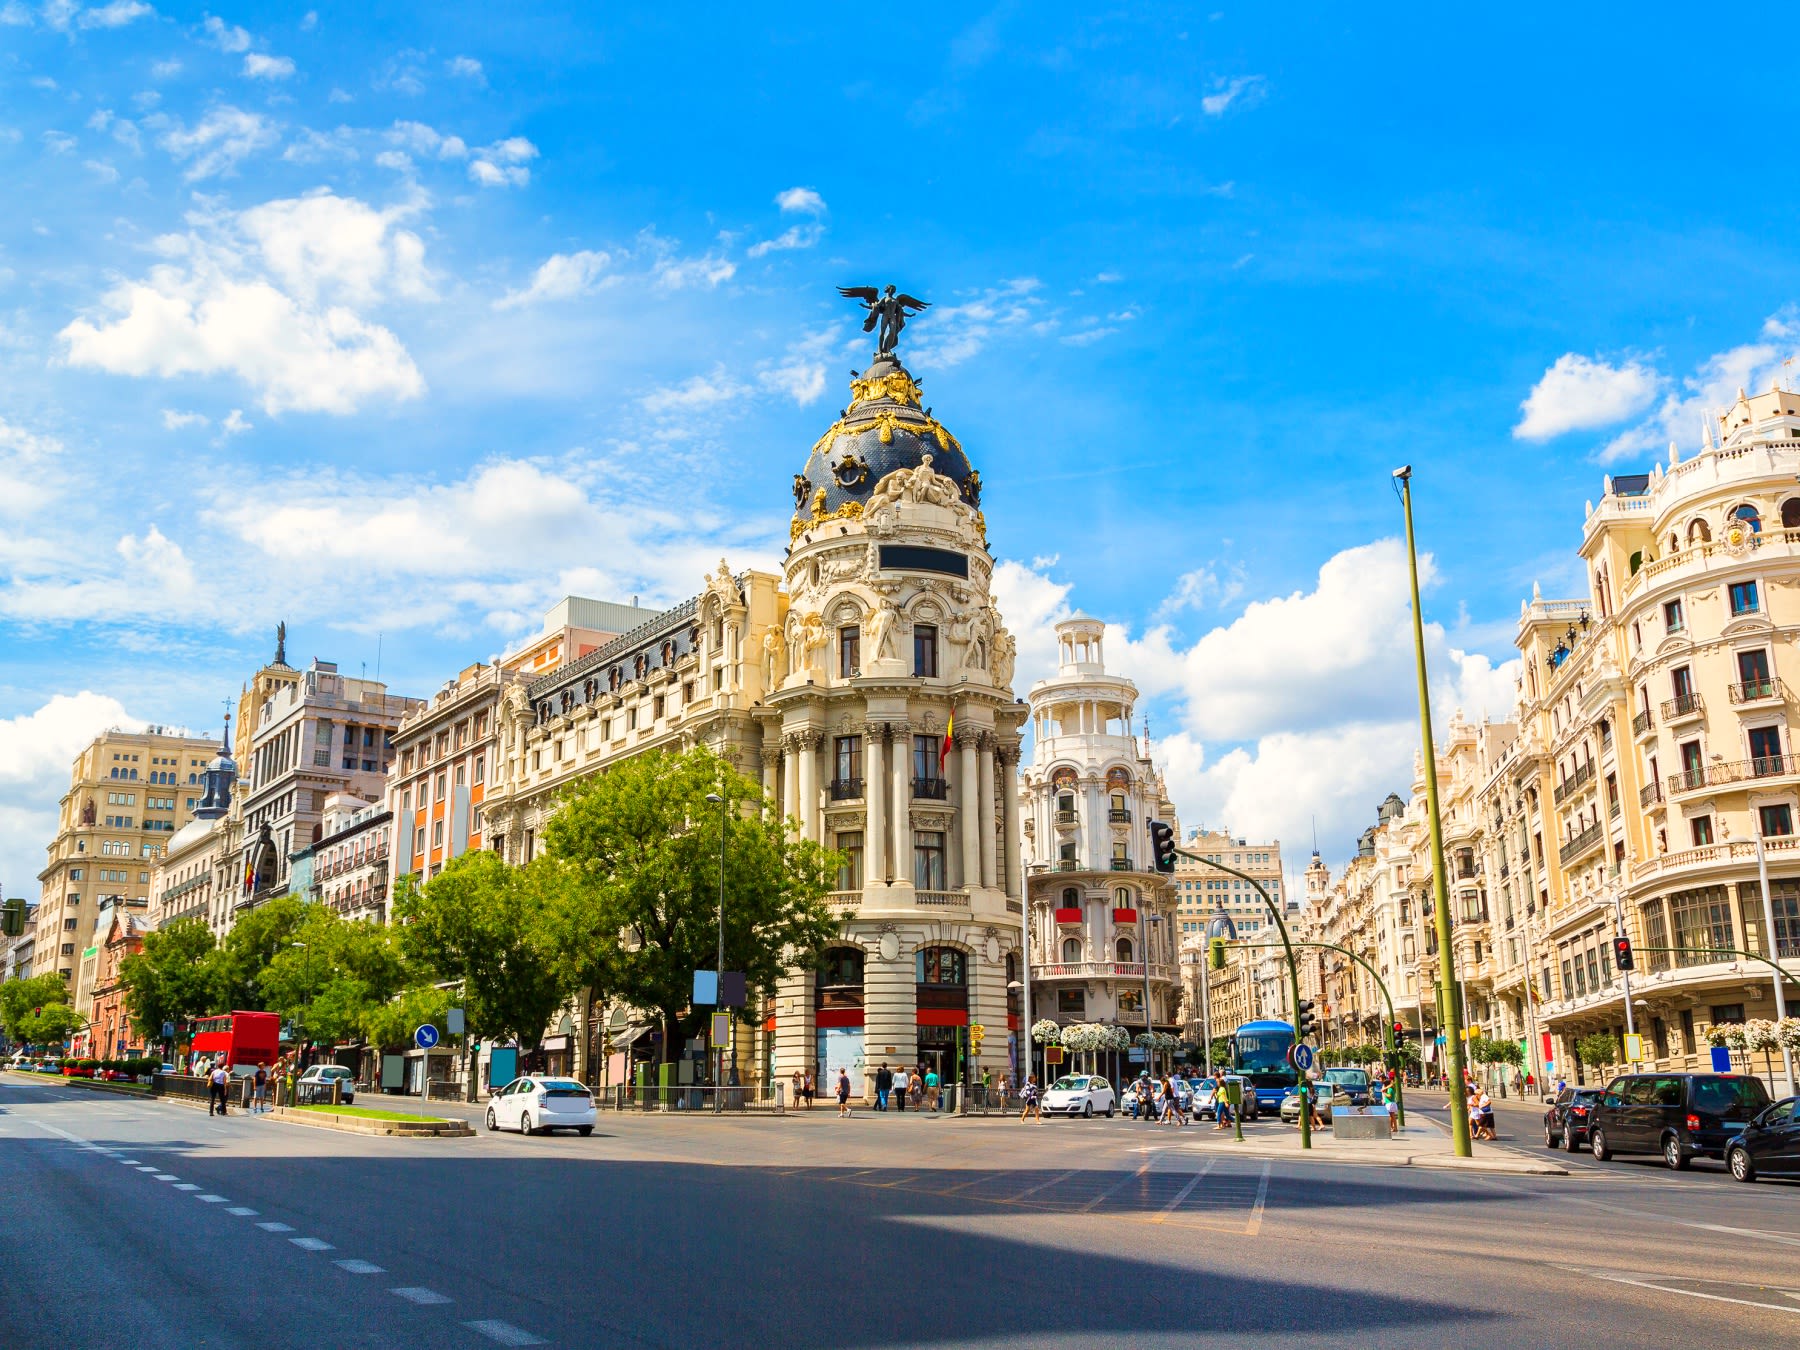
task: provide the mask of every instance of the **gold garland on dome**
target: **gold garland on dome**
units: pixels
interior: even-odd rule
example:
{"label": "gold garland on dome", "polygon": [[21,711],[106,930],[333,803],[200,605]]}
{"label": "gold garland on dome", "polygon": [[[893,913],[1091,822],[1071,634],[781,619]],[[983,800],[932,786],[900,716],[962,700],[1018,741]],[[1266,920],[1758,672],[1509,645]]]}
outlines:
{"label": "gold garland on dome", "polygon": [[891,444],[895,429],[905,430],[921,437],[934,436],[941,450],[962,449],[959,440],[934,418],[926,418],[922,426],[914,417],[903,418],[894,410],[884,410],[874,414],[871,419],[856,419],[854,424],[848,419],[835,422],[814,444],[811,453],[816,455],[829,453],[830,444],[840,434],[859,434],[871,429],[877,429],[882,444]]}
{"label": "gold garland on dome", "polygon": [[884,398],[916,408],[920,407],[921,392],[918,386],[904,370],[883,375],[851,380],[852,406],[868,401]]}
{"label": "gold garland on dome", "polygon": [[813,504],[813,514],[809,517],[796,516],[790,527],[790,542],[797,538],[802,532],[815,526],[833,520],[858,520],[864,515],[863,503],[854,500],[848,501],[834,511],[825,513],[823,507],[826,494],[824,489],[819,489],[815,494]]}

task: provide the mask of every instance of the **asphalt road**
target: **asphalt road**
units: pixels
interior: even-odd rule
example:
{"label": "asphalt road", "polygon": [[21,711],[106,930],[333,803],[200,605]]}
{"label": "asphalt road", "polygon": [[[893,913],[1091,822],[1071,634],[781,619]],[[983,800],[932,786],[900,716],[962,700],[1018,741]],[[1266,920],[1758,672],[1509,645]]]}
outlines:
{"label": "asphalt road", "polygon": [[1774,1344],[1800,1332],[1800,1185],[1737,1186],[1722,1177],[1615,1165],[1566,1177],[1494,1176],[1226,1157],[1194,1148],[1201,1136],[1121,1121],[1013,1122],[831,1114],[748,1120],[603,1117],[594,1137],[387,1140],[111,1096],[0,1074],[0,1344],[11,1350],[192,1347],[428,1347],[439,1350],[506,1345],[817,1348],[861,1345],[1156,1346],[1224,1341],[1249,1346],[1736,1346]]}

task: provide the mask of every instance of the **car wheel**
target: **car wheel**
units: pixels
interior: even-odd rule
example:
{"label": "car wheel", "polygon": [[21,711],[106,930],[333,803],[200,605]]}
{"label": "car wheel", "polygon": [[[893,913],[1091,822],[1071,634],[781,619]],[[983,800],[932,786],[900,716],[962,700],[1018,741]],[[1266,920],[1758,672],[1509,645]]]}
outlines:
{"label": "car wheel", "polygon": [[1556,1133],[1552,1130],[1550,1126],[1546,1125],[1545,1130],[1545,1148],[1554,1149],[1559,1146],[1559,1139]]}
{"label": "car wheel", "polygon": [[1734,1179],[1740,1182],[1753,1182],[1756,1178],[1754,1165],[1746,1148],[1739,1146],[1728,1149],[1727,1164]]}
{"label": "car wheel", "polygon": [[496,1114],[490,1106],[486,1114],[486,1127],[488,1131],[493,1132],[498,1130],[498,1124]]}
{"label": "car wheel", "polygon": [[583,1137],[588,1137],[592,1135],[593,1131],[593,1126],[582,1126],[578,1128],[578,1133]]}
{"label": "car wheel", "polygon": [[1612,1152],[1606,1142],[1604,1131],[1597,1127],[1593,1127],[1590,1132],[1590,1150],[1594,1158],[1599,1161],[1608,1161],[1612,1156]]}
{"label": "car wheel", "polygon": [[1114,1118],[1116,1108],[1114,1104],[1109,1104],[1105,1114],[1108,1119]]}
{"label": "car wheel", "polygon": [[1578,1151],[1578,1141],[1572,1127],[1565,1124],[1562,1136],[1562,1146],[1565,1151],[1573,1153]]}
{"label": "car wheel", "polygon": [[1683,1150],[1678,1136],[1671,1134],[1664,1138],[1662,1153],[1665,1164],[1670,1170],[1687,1170],[1690,1158]]}
{"label": "car wheel", "polygon": [[532,1123],[531,1118],[528,1113],[521,1114],[521,1121],[520,1132],[525,1135],[531,1135],[536,1132]]}
{"label": "car wheel", "polygon": [[1090,1100],[1084,1103],[1083,1114],[1084,1118],[1091,1118],[1093,1114],[1093,1102]]}

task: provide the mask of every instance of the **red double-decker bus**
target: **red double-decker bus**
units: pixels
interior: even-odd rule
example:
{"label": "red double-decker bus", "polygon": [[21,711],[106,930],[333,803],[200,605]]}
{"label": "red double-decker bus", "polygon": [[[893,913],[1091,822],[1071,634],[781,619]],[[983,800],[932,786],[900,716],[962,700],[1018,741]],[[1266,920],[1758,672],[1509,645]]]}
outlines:
{"label": "red double-decker bus", "polygon": [[276,1013],[236,1011],[230,1013],[197,1020],[190,1049],[193,1053],[213,1057],[223,1056],[227,1067],[233,1072],[252,1073],[259,1063],[273,1066],[279,1056],[280,1018]]}

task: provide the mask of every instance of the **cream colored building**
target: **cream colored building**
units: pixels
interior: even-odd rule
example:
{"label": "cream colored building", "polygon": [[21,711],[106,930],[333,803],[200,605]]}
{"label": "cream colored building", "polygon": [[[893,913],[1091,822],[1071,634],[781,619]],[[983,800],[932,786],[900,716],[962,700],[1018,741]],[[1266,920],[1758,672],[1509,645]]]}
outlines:
{"label": "cream colored building", "polygon": [[[637,753],[704,744],[762,781],[768,802],[805,835],[847,857],[832,903],[842,920],[841,936],[815,968],[784,980],[752,1042],[731,1047],[741,1073],[782,1078],[815,1065],[826,1082],[841,1065],[860,1087],[879,1062],[935,1064],[948,1073],[972,1021],[988,1030],[979,1063],[998,1072],[1008,1066],[1007,980],[1017,971],[1022,895],[1014,774],[1024,710],[1010,692],[1014,645],[992,603],[980,480],[953,435],[922,408],[917,385],[896,359],[883,356],[853,381],[849,409],[816,443],[795,481],[791,544],[780,575],[719,567],[697,595],[528,686],[511,686],[502,697],[497,779],[489,785],[485,824],[490,845],[517,863],[532,857],[561,787]],[[571,1023],[576,1071],[584,1071],[599,1038],[584,1007]],[[940,765],[940,748],[954,716],[954,745]]]}
{"label": "cream colored building", "polygon": [[1161,775],[1130,729],[1138,690],[1128,678],[1105,670],[1103,622],[1079,614],[1055,626],[1059,652],[1058,673],[1033,685],[1028,696],[1034,756],[1018,782],[1031,928],[1032,998],[1029,1021],[1121,1024],[1135,1034],[1146,1029],[1145,998],[1148,993],[1151,1030],[1180,1033],[1179,941],[1175,886],[1153,868],[1147,822],[1158,819],[1180,830]]}
{"label": "cream colored building", "polygon": [[[1240,939],[1255,943],[1279,940],[1265,905],[1250,884],[1182,855],[1177,859],[1174,881],[1178,902],[1178,928],[1183,937],[1202,934],[1210,918],[1219,913],[1230,915]],[[1255,878],[1286,915],[1295,896],[1287,895],[1279,841],[1257,842],[1233,836],[1229,830],[1193,830],[1180,846],[1202,857],[1227,864]]]}
{"label": "cream colored building", "polygon": [[142,902],[150,895],[152,873],[173,836],[190,821],[200,797],[200,773],[215,751],[211,742],[154,725],[140,732],[112,729],[98,735],[73,761],[69,789],[61,800],[57,833],[48,846],[48,865],[40,872],[33,974],[61,973],[77,993],[80,955],[105,935],[98,927],[101,900],[114,898]]}

